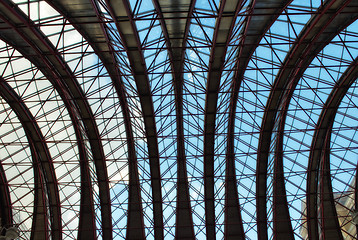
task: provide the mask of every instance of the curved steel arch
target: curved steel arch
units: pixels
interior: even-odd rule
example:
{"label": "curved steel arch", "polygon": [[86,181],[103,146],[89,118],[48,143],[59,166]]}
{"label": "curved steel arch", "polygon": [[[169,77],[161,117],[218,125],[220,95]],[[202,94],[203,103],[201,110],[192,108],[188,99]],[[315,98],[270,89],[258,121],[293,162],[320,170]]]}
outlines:
{"label": "curved steel arch", "polygon": [[[47,0],[47,2],[56,8],[74,26],[89,43],[103,63],[108,72],[117,93],[121,106],[124,119],[127,139],[129,170],[129,204],[127,230],[127,236],[131,238],[137,236],[144,238],[144,226],[139,179],[138,174],[137,158],[136,158],[132,125],[130,119],[128,103],[126,97],[126,93],[121,78],[121,73],[119,69],[120,65],[118,64],[114,55],[114,50],[112,45],[115,43],[113,39],[111,39],[106,29],[105,21],[101,16],[99,7],[97,2],[93,1],[89,4],[88,1],[81,0],[80,4],[69,1],[58,1],[60,0],[51,1]],[[77,8],[73,8],[75,4]],[[79,11],[78,7],[82,8]]]}
{"label": "curved steel arch", "polygon": [[[292,226],[290,231],[287,231],[287,225],[278,223],[287,223],[291,226],[286,197],[286,192],[284,182],[282,159],[282,152],[283,132],[286,114],[290,98],[300,77],[311,61],[330,40],[343,29],[351,23],[357,17],[356,10],[357,6],[349,1],[328,1],[317,11],[317,15],[314,16],[302,31],[296,44],[292,47],[281,68],[274,83],[268,102],[266,106],[260,135],[258,155],[258,165],[257,194],[264,197],[266,193],[266,172],[269,149],[274,126],[279,121],[278,140],[276,145],[275,154],[274,207],[274,235],[278,237],[293,237]],[[267,204],[265,198],[259,199],[258,208],[258,213],[262,216],[266,216],[266,208],[262,207]],[[267,229],[265,222],[259,221],[260,229]],[[314,231],[311,226],[312,222],[308,216],[309,228],[309,232]],[[306,196],[310,200],[310,193]],[[313,206],[309,202],[307,206]],[[319,236],[315,234],[310,236]],[[308,208],[308,212],[312,211]]]}
{"label": "curved steel arch", "polygon": [[[13,222],[12,204],[11,201],[9,188],[8,183],[4,169],[2,163],[0,163],[0,211],[1,223],[0,221],[1,226],[4,226],[12,224]],[[1,88],[0,90],[0,95],[1,93]]]}
{"label": "curved steel arch", "polygon": [[[308,178],[312,182],[307,182],[308,185],[317,185],[318,174],[324,179],[322,185],[326,184],[328,186],[322,186],[326,192],[320,194],[324,196],[321,211],[325,218],[324,222],[322,223],[323,227],[323,233],[326,238],[324,239],[342,239],[342,236],[338,222],[337,214],[334,205],[334,200],[330,185],[331,185],[331,178],[329,172],[329,164],[325,163],[323,165],[326,169],[320,169],[320,163],[322,160],[329,161],[330,137],[336,113],[343,98],[346,94],[350,87],[358,77],[358,58],[356,58],[343,74],[334,87],[327,99],[316,126],[312,141],[310,154],[309,158],[309,162],[311,166],[311,171],[308,172]],[[312,212],[309,213],[311,218],[317,219],[318,215],[315,205],[311,207]],[[318,196],[314,197],[316,202]]]}
{"label": "curved steel arch", "polygon": [[[177,119],[176,123],[177,129],[177,192],[176,225],[176,239],[193,239],[195,238],[192,214],[191,210],[189,192],[186,162],[184,138],[183,115],[183,82],[184,56],[190,23],[196,0],[186,0],[181,2],[182,6],[177,5],[173,2],[168,4],[167,0],[153,0],[153,3],[158,13],[161,25],[167,44],[172,71],[175,96],[176,113]],[[165,14],[162,10],[163,6],[170,9],[175,9],[174,12],[169,11]],[[178,24],[175,20],[180,19]],[[176,11],[180,9],[178,13]]]}
{"label": "curved steel arch", "polygon": [[110,12],[120,34],[130,63],[136,84],[142,110],[144,124],[148,148],[148,155],[150,163],[151,182],[153,201],[154,234],[156,239],[164,239],[163,224],[162,194],[161,191],[161,180],[158,145],[157,134],[154,111],[152,98],[146,66],[137,30],[134,22],[129,3],[127,0],[117,1],[106,0]]}
{"label": "curved steel arch", "polygon": [[[330,146],[331,134],[329,133],[325,136],[324,143],[324,149],[320,158],[320,163],[319,178],[319,189],[320,189],[318,194],[320,198],[320,204],[319,208],[322,209],[320,213],[322,221],[322,225],[320,234],[320,238],[324,239],[333,240],[343,240],[343,236],[339,226],[339,222],[335,205],[333,193],[332,188],[332,183],[330,171]],[[316,182],[317,185],[317,179]]]}
{"label": "curved steel arch", "polygon": [[[251,8],[246,25],[243,29],[242,36],[243,34],[243,39],[240,45],[240,51],[237,57],[236,71],[233,83],[231,87],[232,91],[229,113],[228,134],[228,149],[226,158],[227,160],[226,173],[235,169],[234,135],[235,119],[235,113],[237,106],[239,89],[247,67],[252,55],[266,32],[279,16],[279,15],[287,6],[292,0],[277,0],[268,2],[263,0],[257,0],[252,2]],[[262,215],[258,212],[257,214],[258,230],[258,237],[261,239],[268,239],[266,228],[266,214]],[[265,203],[266,194],[257,193],[256,197],[257,201],[257,205],[261,208],[266,208],[266,201]],[[257,175],[266,174],[266,170],[263,172],[257,172]],[[226,207],[228,209],[232,207],[232,203]],[[233,181],[228,177],[226,181],[228,182]],[[257,181],[264,180],[266,181],[265,178],[259,179],[258,177]],[[235,176],[235,172],[230,174]],[[262,182],[257,184],[262,186]],[[227,192],[228,196],[231,193]]]}
{"label": "curved steel arch", "polygon": [[[1,22],[2,31],[0,33],[0,38],[11,45],[34,64],[51,82],[60,94],[68,109],[70,114],[72,113],[71,119],[78,119],[73,114],[78,111],[89,139],[97,171],[97,175],[101,194],[99,194],[101,201],[103,232],[104,236],[111,238],[112,234],[111,216],[108,180],[104,159],[105,159],[102,146],[100,140],[98,130],[89,106],[73,75],[64,61],[59,54],[38,28],[27,19],[18,7],[6,0],[1,2],[0,8],[1,16],[7,22]],[[93,220],[95,218],[83,217],[80,220],[86,221],[80,226],[92,226],[92,234],[95,228]],[[90,198],[86,198],[81,200],[93,207],[93,200],[91,204]],[[76,132],[81,132],[75,120],[72,125],[76,128]],[[84,188],[84,193],[91,195],[90,190],[86,191]],[[93,211],[90,211],[89,214],[93,215]],[[85,148],[82,141],[82,148]]]}
{"label": "curved steel arch", "polygon": [[[206,228],[207,239],[215,239],[215,206],[214,202],[215,198],[214,189],[214,152],[217,106],[220,83],[227,50],[231,34],[239,11],[242,7],[243,0],[235,0],[231,1],[223,1],[221,5],[218,13],[210,56],[206,90],[205,110],[204,131],[204,185]],[[230,213],[226,212],[225,227],[225,239],[235,238],[236,239],[244,239],[245,237],[240,211],[237,190],[236,181],[226,181],[226,187],[229,188],[225,197],[226,204],[233,201]],[[227,176],[232,176],[232,170],[229,175],[227,172]]]}
{"label": "curved steel arch", "polygon": [[[341,14],[332,13],[343,1],[339,0],[333,1],[328,0],[319,10],[316,15],[304,28],[305,35],[300,35],[299,41],[289,53],[284,65],[277,78],[267,106],[261,131],[257,173],[257,206],[259,210],[257,216],[259,238],[267,239],[266,198],[266,186],[267,160],[274,124],[279,123],[279,140],[276,144],[274,206],[274,238],[293,238],[293,234],[286,199],[277,197],[286,194],[280,159],[283,131],[285,123],[285,115],[295,84],[311,60],[318,52],[340,29],[357,16],[357,9],[350,5],[340,10]],[[62,90],[61,95],[74,122],[83,120],[95,159],[99,176],[103,223],[104,238],[111,238],[111,205],[108,187],[108,177],[102,170],[106,169],[99,131],[91,132],[92,127],[97,128],[96,123],[84,95],[76,84],[75,78],[64,62],[42,34],[31,32],[34,26],[24,24],[29,21],[25,17],[14,34],[15,25],[2,28],[0,35],[32,62],[50,79],[55,87]],[[110,37],[96,2],[57,0],[52,5],[61,10],[61,14],[70,21],[89,42],[107,70],[117,91],[123,112],[129,155],[130,176],[127,238],[144,238],[143,211],[140,198],[140,190],[133,133],[125,89],[120,77],[121,73],[114,55],[116,50],[111,46],[115,40]],[[175,90],[177,138],[177,183],[176,238],[195,238],[189,194],[184,143],[183,116],[183,67],[187,36],[195,0],[178,3],[165,0],[153,0],[166,40],[172,66],[173,84]],[[291,0],[270,1],[256,0],[247,14],[247,23],[242,33],[243,39],[240,43],[240,50],[237,57],[236,72],[231,87],[232,91],[228,123],[228,147],[226,155],[225,198],[225,239],[235,235],[237,231],[243,233],[241,222],[234,222],[240,217],[235,169],[235,150],[234,143],[235,119],[239,88],[250,58],[267,30]],[[155,237],[164,239],[160,172],[157,134],[153,108],[145,63],[133,17],[126,1],[108,1],[108,5],[112,7],[112,16],[126,42],[127,50],[139,91],[148,141],[151,164],[153,195]],[[222,34],[222,42],[214,40],[209,69],[205,111],[204,154],[205,163],[212,162],[214,151],[215,120],[217,100],[217,92],[221,74],[219,70],[225,56],[225,42],[229,39]],[[94,216],[93,212],[85,212],[81,207],[79,234],[79,238],[95,238],[96,225],[89,216]],[[215,233],[215,208],[213,204],[206,208],[206,216],[212,219],[206,222],[212,227],[206,233]],[[84,236],[84,227],[88,227],[85,221],[89,221],[91,226],[91,234]],[[212,171],[212,166],[205,164],[205,173],[210,179]],[[87,173],[81,172],[81,185],[90,179]],[[78,141],[83,143],[80,127],[75,127]],[[311,184],[316,184],[315,172],[309,172]],[[206,194],[205,204],[211,204],[214,198]],[[93,193],[82,193],[81,201]],[[222,30],[218,18],[216,33]],[[205,183],[205,189],[212,189],[214,185]],[[117,7],[125,12],[121,17],[117,12]],[[315,162],[311,168],[319,169],[319,163]],[[222,8],[232,2],[222,1]],[[90,182],[87,182],[85,189],[90,190]],[[75,5],[85,11],[75,11]],[[174,23],[178,18],[180,23],[178,28]],[[318,208],[315,202],[310,209]],[[8,21],[13,21],[10,12]],[[137,36],[135,41],[128,40]],[[86,153],[84,144],[82,153]],[[230,30],[223,30],[227,35]],[[328,207],[323,207],[329,214]],[[347,12],[351,12],[351,16],[347,16]],[[319,136],[315,141],[321,141]]]}
{"label": "curved steel arch", "polygon": [[[40,128],[37,124],[35,119],[29,110],[12,88],[0,77],[0,94],[5,100],[16,114],[22,125],[30,145],[33,160],[35,185],[34,213],[32,229],[31,239],[48,239],[48,234],[51,230],[53,239],[62,239],[62,232],[60,203],[59,199],[57,181],[54,168],[48,147],[42,134]],[[47,205],[45,195],[49,195],[50,207],[50,216],[47,216]],[[48,229],[48,219],[51,219],[51,229]],[[42,178],[44,178],[45,184],[42,183]],[[47,194],[45,193],[47,189]]]}

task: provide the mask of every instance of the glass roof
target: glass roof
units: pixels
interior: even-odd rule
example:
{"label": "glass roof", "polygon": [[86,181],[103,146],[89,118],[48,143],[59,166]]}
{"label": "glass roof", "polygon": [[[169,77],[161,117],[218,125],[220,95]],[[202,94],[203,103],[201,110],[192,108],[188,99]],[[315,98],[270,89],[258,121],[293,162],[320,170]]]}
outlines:
{"label": "glass roof", "polygon": [[3,227],[17,226],[20,231],[20,239],[41,238],[46,239],[174,239],[178,238],[197,239],[292,239],[323,238],[332,230],[340,239],[354,239],[357,231],[351,216],[358,209],[357,178],[357,78],[358,6],[354,1],[252,0],[193,0],[172,1],[160,0],[85,1],[55,0],[5,0],[0,5],[0,132],[1,136],[0,169],[0,218]]}

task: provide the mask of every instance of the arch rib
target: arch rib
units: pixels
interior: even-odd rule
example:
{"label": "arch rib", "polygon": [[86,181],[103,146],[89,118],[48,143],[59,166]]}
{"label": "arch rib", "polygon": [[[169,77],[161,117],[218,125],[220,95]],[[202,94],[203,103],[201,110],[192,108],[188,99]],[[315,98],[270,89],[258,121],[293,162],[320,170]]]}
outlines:
{"label": "arch rib", "polygon": [[[133,229],[132,233],[128,233],[128,236],[139,235],[144,239],[144,227],[138,171],[137,160],[135,152],[133,133],[130,117],[128,104],[124,87],[121,78],[120,65],[118,64],[114,55],[115,50],[112,45],[114,41],[107,32],[105,23],[100,13],[99,7],[97,2],[93,1],[89,5],[88,1],[81,0],[80,6],[82,10],[78,10],[77,4],[72,1],[58,1],[60,0],[51,1],[47,0],[49,4],[50,4],[65,16],[89,43],[92,47],[103,63],[108,72],[114,86],[120,102],[126,131],[126,136],[128,152],[129,172],[129,198],[128,219],[127,228],[129,232]],[[76,8],[72,6],[76,4]],[[87,16],[93,16],[90,18]],[[82,15],[86,18],[81,17]]]}
{"label": "arch rib", "polygon": [[[148,154],[150,165],[151,182],[153,202],[154,235],[156,239],[164,239],[163,217],[160,168],[158,144],[153,102],[144,58],[138,34],[131,11],[129,1],[125,0],[120,1],[106,0],[107,5],[118,30],[120,34],[131,66],[137,89],[140,101],[145,129],[145,133],[147,140]],[[137,224],[138,219],[134,219],[133,225]],[[128,233],[133,233],[130,229]]]}
{"label": "arch rib", "polygon": [[[94,121],[93,115],[87,102],[72,72],[49,41],[21,11],[18,7],[6,0],[1,2],[0,10],[2,13],[2,17],[6,19],[8,25],[6,25],[1,33],[1,38],[17,49],[20,53],[32,62],[51,82],[60,94],[68,109],[72,120],[77,119],[73,114],[77,110],[83,123],[90,142],[94,160],[96,167],[99,185],[102,219],[103,238],[111,238],[112,234],[111,217],[109,190],[107,173],[104,160],[105,159],[97,127]],[[77,124],[77,120],[72,123],[76,129]],[[92,221],[93,230],[95,224]],[[21,27],[26,25],[26,28]],[[77,129],[78,133],[81,131]]]}
{"label": "arch rib", "polygon": [[[13,223],[13,219],[12,206],[10,195],[9,186],[6,176],[4,168],[2,163],[0,163],[0,216],[1,220],[0,222],[1,226],[5,226]],[[1,93],[1,88],[0,90],[0,95]]]}
{"label": "arch rib", "polygon": [[[226,159],[227,159],[227,172],[235,169],[235,163],[234,136],[235,120],[239,89],[244,77],[244,74],[252,55],[266,32],[275,21],[280,14],[292,0],[276,0],[268,2],[263,0],[257,0],[252,2],[251,9],[245,27],[243,28],[241,46],[237,57],[236,72],[231,88],[232,89],[231,100],[229,110],[228,135],[228,147]],[[257,213],[258,231],[258,235],[259,239],[267,239],[268,237],[265,225],[267,224],[266,219],[266,214],[261,216],[259,212]],[[258,209],[266,209],[266,202],[261,200],[266,198],[266,191],[257,193],[256,197]],[[266,177],[266,171],[260,172],[257,170],[258,175],[264,174]],[[261,185],[264,183],[257,183],[257,185]],[[230,205],[228,205],[227,210],[229,210]]]}
{"label": "arch rib", "polygon": [[[215,198],[214,185],[215,185],[214,176],[214,172],[215,140],[217,104],[221,77],[225,61],[225,57],[230,39],[237,15],[242,6],[242,0],[234,0],[232,1],[223,1],[218,12],[213,40],[213,44],[210,55],[206,95],[204,130],[204,185],[205,205],[206,231],[207,239],[215,239],[216,232],[215,229],[215,206],[214,202]],[[230,213],[225,215],[225,239],[233,238],[238,239],[244,239],[244,234],[238,199],[236,180],[232,181],[235,176],[231,172],[226,174],[231,180],[226,179],[226,204],[231,204]]]}
{"label": "arch rib", "polygon": [[[106,31],[105,26],[102,22],[101,27],[104,35],[109,48],[112,61],[110,66],[106,66],[112,74],[110,74],[113,83],[116,89],[122,107],[125,124],[126,133],[127,139],[128,155],[129,169],[129,193],[128,206],[127,229],[127,238],[132,239],[145,239],[144,223],[142,206],[140,184],[139,180],[138,171],[137,159],[135,151],[134,138],[130,118],[128,104],[125,95],[125,91],[122,82],[120,78],[120,73],[117,62],[113,54],[114,50],[111,44],[112,41]],[[101,17],[99,13],[99,8],[96,2],[92,0],[92,5],[95,10],[98,20],[99,18],[101,23],[102,21]]]}
{"label": "arch rib", "polygon": [[[195,238],[192,214],[191,210],[189,192],[186,162],[184,138],[183,115],[183,82],[184,56],[190,23],[196,0],[186,0],[181,2],[182,6],[179,13],[177,13],[179,6],[174,3],[170,3],[170,5],[166,7],[167,1],[159,0],[153,0],[154,5],[158,14],[167,45],[173,73],[173,82],[175,94],[175,101],[177,121],[176,120],[177,132],[177,194],[176,217],[176,230],[175,234],[176,239],[193,239]],[[162,5],[166,8],[174,9],[175,14],[170,11],[167,13],[162,13]],[[185,22],[174,20],[174,18],[186,19]]]}
{"label": "arch rib", "polygon": [[[332,240],[343,240],[343,236],[340,228],[334,201],[333,191],[330,170],[330,143],[331,135],[329,132],[325,137],[325,144],[323,152],[322,150],[321,163],[321,168],[319,172],[320,176],[319,184],[320,188],[319,194],[320,198],[320,202],[322,231],[319,236],[323,239]],[[332,124],[330,128],[332,128]]]}
{"label": "arch rib", "polygon": [[[277,223],[290,223],[290,219],[288,211],[287,199],[283,199],[279,196],[286,196],[283,180],[284,180],[282,166],[282,147],[285,118],[290,99],[297,83],[304,71],[312,60],[334,36],[352,22],[357,16],[355,11],[356,6],[348,1],[327,1],[317,12],[318,14],[314,16],[302,31],[297,42],[290,51],[275,81],[267,104],[265,110],[263,122],[260,135],[258,155],[258,170],[257,189],[259,196],[265,196],[266,192],[266,172],[269,150],[271,142],[271,137],[275,123],[279,121],[278,132],[278,140],[276,144],[275,164],[274,201],[274,235],[280,238],[293,237],[292,229],[289,233],[286,225]],[[313,220],[314,216],[310,214],[311,208],[314,204],[308,192],[308,212],[310,215],[307,219],[309,223],[309,232],[310,236],[318,236],[317,229],[313,225],[315,224]],[[266,208],[262,208],[266,203],[265,198],[260,198],[258,213],[261,217],[266,216]],[[263,221],[259,221],[261,231],[267,231],[267,225]],[[309,193],[313,186],[308,186]]]}
{"label": "arch rib", "polygon": [[[334,87],[327,99],[316,125],[314,135],[312,141],[309,162],[311,166],[311,171],[308,172],[308,179],[316,182],[306,184],[317,184],[315,179],[318,179],[318,174],[321,174],[321,188],[324,188],[324,193],[322,200],[322,214],[325,218],[323,224],[323,233],[326,238],[324,239],[341,239],[342,236],[338,222],[336,210],[332,204],[334,200],[331,190],[331,178],[329,172],[329,158],[330,136],[336,114],[340,104],[343,98],[351,86],[358,77],[358,58],[356,58],[343,74]],[[324,162],[322,171],[318,171],[319,167],[321,164],[321,158]],[[317,201],[317,196],[316,194],[315,201]],[[326,193],[328,189],[330,192]]]}
{"label": "arch rib", "polygon": [[[6,83],[4,79],[0,78],[0,94],[5,100],[16,114],[22,125],[30,145],[33,160],[35,187],[34,212],[31,239],[48,239],[48,232],[53,232],[52,237],[55,239],[62,239],[61,230],[61,218],[60,203],[59,199],[57,181],[50,153],[40,129],[31,113],[19,97],[10,86]],[[51,229],[48,229],[48,223],[47,208],[45,188],[47,190],[50,203],[51,225]],[[42,172],[45,180],[44,184],[42,180]]]}

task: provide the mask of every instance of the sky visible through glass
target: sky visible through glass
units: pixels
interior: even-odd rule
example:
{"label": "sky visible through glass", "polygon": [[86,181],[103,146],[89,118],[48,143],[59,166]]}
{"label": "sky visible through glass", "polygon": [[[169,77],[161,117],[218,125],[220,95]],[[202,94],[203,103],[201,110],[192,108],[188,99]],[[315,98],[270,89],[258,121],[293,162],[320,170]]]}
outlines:
{"label": "sky visible through glass", "polygon": [[[51,41],[76,77],[79,85],[93,112],[105,154],[110,191],[113,232],[114,239],[125,239],[128,210],[128,191],[129,175],[127,137],[122,108],[114,84],[105,67],[90,45],[68,21],[44,1],[33,1],[13,0],[19,7],[40,29]],[[246,239],[257,239],[256,204],[256,178],[257,152],[264,110],[274,83],[287,55],[307,23],[320,6],[321,1],[295,0],[289,5],[265,34],[249,62],[239,89],[234,132],[235,165],[239,200]],[[322,109],[334,87],[345,71],[358,56],[357,37],[358,22],[354,22],[334,38],[312,61],[299,81],[291,99],[285,123],[283,143],[283,156],[285,183],[292,225],[296,239],[302,239],[301,231],[304,226],[306,183],[310,149],[313,137]],[[52,157],[59,188],[64,239],[77,239],[79,221],[81,178],[78,144],[71,117],[61,96],[46,77],[18,52],[1,40],[0,49],[2,79],[8,83],[22,100],[36,120]],[[184,51],[183,102],[184,142],[191,208],[196,239],[204,239],[206,235],[204,193],[204,145],[205,109],[210,59],[217,17],[221,4],[219,0],[196,0]],[[177,187],[177,139],[175,91],[168,47],[157,11],[151,1],[129,1],[144,59],[152,98],[158,141],[164,232],[165,239],[175,239]],[[6,101],[1,98],[1,161],[9,183],[14,219],[23,233],[20,239],[28,239],[30,235],[34,201],[34,179],[30,145],[20,121]],[[215,218],[217,239],[224,238],[225,170],[227,133],[232,86],[243,31],[251,5],[251,1],[244,1],[235,22],[228,46],[220,83],[215,124],[214,166]],[[151,172],[142,106],[135,79],[121,37],[112,21],[107,21],[105,25],[124,87],[129,109],[137,161],[146,238],[154,239],[153,205]],[[333,189],[338,205],[345,192],[352,200],[357,163],[357,108],[356,83],[354,83],[342,101],[336,115],[331,136],[330,167]],[[84,138],[85,146],[88,152],[90,175],[94,197],[97,232],[98,238],[102,239],[100,199],[97,172],[88,139]],[[273,164],[275,153],[271,151],[268,158],[267,201],[268,233],[271,239],[273,231]],[[99,1],[98,8],[103,19],[111,19],[111,14],[104,2]],[[277,144],[273,132],[271,146]]]}

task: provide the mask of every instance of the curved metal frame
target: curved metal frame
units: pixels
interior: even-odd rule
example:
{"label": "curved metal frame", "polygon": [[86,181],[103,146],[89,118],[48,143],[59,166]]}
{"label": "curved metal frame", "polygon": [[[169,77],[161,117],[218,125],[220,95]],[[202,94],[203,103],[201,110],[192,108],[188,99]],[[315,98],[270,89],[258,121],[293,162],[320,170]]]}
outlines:
{"label": "curved metal frame", "polygon": [[[191,208],[190,203],[188,182],[186,164],[184,137],[183,116],[183,101],[182,97],[183,93],[183,80],[184,56],[190,23],[196,0],[187,0],[186,2],[182,2],[183,6],[187,6],[184,11],[184,12],[179,15],[183,15],[186,19],[185,23],[171,28],[169,33],[164,15],[160,6],[165,4],[165,1],[155,0],[153,2],[160,19],[162,29],[166,40],[171,62],[171,67],[173,71],[173,82],[175,94],[176,107],[177,125],[177,172],[178,176],[177,185],[177,198],[176,221],[176,239],[195,238]],[[169,25],[175,25],[174,19],[171,19],[173,13],[168,13]]]}
{"label": "curved metal frame", "polygon": [[[3,165],[0,162],[0,214],[1,220],[0,225],[5,226],[13,223],[12,205],[10,197],[10,193],[8,183]],[[0,95],[1,93],[1,87],[0,89]]]}
{"label": "curved metal frame", "polygon": [[[112,44],[115,44],[114,40],[110,39],[106,29],[105,22],[101,16],[98,3],[94,1],[91,1],[91,6],[86,6],[87,1],[82,1],[80,6],[84,8],[79,11],[73,8],[73,1],[48,1],[48,2],[64,15],[85,38],[93,48],[105,66],[115,87],[122,109],[124,119],[127,139],[129,170],[129,201],[128,220],[127,227],[128,231],[127,236],[130,238],[140,235],[144,239],[144,228],[143,215],[141,203],[140,188],[138,173],[137,158],[136,158],[133,134],[129,113],[129,110],[125,92],[121,78],[120,70],[114,55],[114,50]],[[86,16],[95,16],[93,23],[90,19],[77,17],[77,12],[86,12]]]}
{"label": "curved metal frame", "polygon": [[[317,170],[308,172],[308,178],[315,183],[307,182],[307,184],[313,184],[317,185],[318,174],[320,174],[324,181],[320,183],[323,193],[321,190],[322,207],[321,211],[325,219],[322,224],[323,228],[322,235],[323,233],[326,239],[342,239],[342,235],[340,231],[336,231],[339,229],[337,214],[334,205],[334,201],[331,189],[331,178],[329,170],[329,160],[330,138],[331,132],[333,125],[334,119],[340,104],[343,98],[346,94],[349,88],[358,77],[358,67],[357,63],[358,59],[355,59],[336,84],[334,88],[326,101],[322,112],[317,123],[313,139],[312,140],[309,162],[311,164],[311,168]],[[317,221],[317,207],[314,207],[316,216],[313,221]],[[317,202],[318,195],[316,191],[315,201]],[[319,166],[323,165],[323,169]],[[324,161],[322,165],[320,162]]]}
{"label": "curved metal frame", "polygon": [[[274,22],[280,14],[292,0],[280,1],[276,0],[269,3],[265,1],[257,0],[253,3],[252,9],[249,15],[246,26],[242,32],[243,37],[239,54],[237,57],[237,69],[232,87],[233,90],[231,100],[229,113],[228,136],[227,172],[234,168],[234,137],[235,117],[235,113],[237,106],[239,89],[246,69],[251,57],[259,43],[268,29]],[[267,226],[266,219],[266,213],[262,214],[258,211],[257,213],[258,231],[258,235],[260,239],[268,239],[266,228]],[[256,197],[257,199],[257,204],[258,208],[266,208],[266,191],[264,192],[258,192]],[[257,170],[257,186],[265,184],[266,180],[266,166],[262,171]],[[258,177],[260,175],[265,176],[262,178]],[[268,10],[270,14],[266,15]],[[264,22],[267,24],[260,24]]]}
{"label": "curved metal frame", "polygon": [[[154,234],[157,239],[164,239],[163,224],[162,196],[161,189],[161,180],[158,145],[156,126],[153,104],[145,62],[137,30],[134,22],[129,3],[127,0],[117,1],[106,0],[107,5],[116,25],[118,31],[122,38],[123,44],[126,49],[128,59],[132,68],[133,75],[135,80],[139,97],[144,122],[148,148],[148,156],[150,164],[151,179],[151,183],[153,199]],[[117,20],[121,18],[121,22]],[[136,221],[132,224],[135,225]]]}
{"label": "curved metal frame", "polygon": [[[279,121],[278,138],[275,151],[275,163],[274,204],[274,218],[279,220],[282,223],[290,223],[287,201],[285,198],[286,192],[283,181],[284,180],[282,166],[282,150],[283,132],[285,121],[285,117],[291,96],[299,79],[311,61],[324,46],[328,44],[333,37],[352,22],[357,14],[352,16],[352,12],[355,5],[349,6],[350,1],[327,1],[323,7],[318,10],[318,15],[314,16],[302,31],[297,42],[292,48],[285,61],[274,83],[273,89],[270,94],[269,100],[266,106],[260,137],[258,154],[258,170],[263,175],[258,175],[257,184],[257,194],[264,197],[266,193],[266,174],[267,162],[272,133],[275,123]],[[287,237],[288,233],[292,239],[294,231],[287,232],[287,227],[282,224],[277,224],[274,230],[274,234],[278,237]],[[262,216],[266,216],[266,208],[263,208],[263,203],[258,203],[258,213]],[[308,212],[311,213],[313,204],[311,198],[311,194],[307,194]],[[309,232],[314,231],[310,223],[312,223],[313,213],[307,220],[309,223]],[[263,222],[259,221],[261,225],[260,229],[267,229],[267,225]],[[312,192],[313,186],[309,186],[308,192]],[[266,205],[266,199],[260,199],[264,201],[264,205]],[[310,235],[311,236],[317,236],[316,234]]]}
{"label": "curved metal frame", "polygon": [[[239,11],[242,7],[242,0],[235,1],[223,1],[221,5],[218,13],[210,56],[207,84],[205,110],[204,137],[204,183],[205,205],[206,229],[207,239],[215,239],[215,206],[214,202],[215,198],[214,189],[214,151],[217,110],[217,103],[220,84],[224,62],[229,42],[235,23]],[[230,181],[235,175],[233,167],[225,174],[228,178],[226,181],[226,193],[225,197],[226,204],[231,204],[230,215],[226,210],[225,223],[225,239],[235,238],[236,239],[244,239],[245,237],[241,218],[237,190],[236,181]]]}
{"label": "curved metal frame", "polygon": [[[45,0],[60,12],[62,16],[72,24],[90,44],[108,72],[122,108],[128,151],[129,168],[127,238],[142,239],[146,238],[134,135],[128,98],[119,62],[116,58],[116,39],[112,39],[107,24],[114,24],[117,28],[127,55],[135,82],[142,112],[150,169],[153,203],[154,233],[155,239],[164,239],[163,205],[158,138],[152,94],[143,51],[140,40],[135,17],[131,11],[128,0],[103,0],[108,7],[111,20],[103,16],[98,2]],[[343,29],[358,18],[358,7],[354,1],[326,0],[306,25],[288,53],[274,82],[265,110],[260,134],[256,174],[257,231],[259,239],[268,239],[267,222],[267,177],[270,148],[274,147],[273,208],[273,239],[294,239],[294,234],[288,209],[283,162],[283,140],[286,117],[292,95],[300,78],[314,57]],[[91,178],[89,172],[89,161],[84,143],[88,136],[98,177],[102,222],[103,239],[112,239],[111,199],[104,151],[98,129],[91,108],[74,75],[60,54],[36,24],[32,22],[9,0],[0,2],[0,38],[16,49],[28,59],[48,78],[59,93],[69,112],[75,131],[80,156],[81,176],[81,203],[78,239],[96,239],[96,226]],[[175,1],[153,0],[157,16],[152,19],[159,20],[166,43],[173,79],[172,84],[175,94],[177,145],[176,239],[195,238],[193,217],[186,166],[185,141],[183,118],[183,92],[185,56],[190,26],[196,0]],[[239,44],[230,96],[225,174],[224,239],[244,239],[245,233],[239,203],[235,164],[235,125],[239,91],[249,62],[264,35],[292,0],[253,0],[247,13],[245,25],[241,33],[242,38]],[[319,238],[318,215],[322,214],[322,237],[338,239],[342,238],[335,209],[329,165],[330,130],[339,104],[349,87],[358,75],[356,59],[337,84],[328,99],[319,119],[311,145],[307,183],[308,233],[310,238]],[[204,163],[204,197],[207,239],[215,239],[216,230],[214,172],[216,121],[220,83],[229,41],[241,6],[242,0],[222,0],[216,21],[212,41],[206,88],[203,153]],[[37,182],[33,232],[32,238],[40,238],[40,232],[50,231],[46,226],[46,219],[41,217],[41,212],[46,213],[45,191],[48,191],[51,208],[52,238],[62,239],[60,204],[57,188],[57,182],[49,153],[42,135],[39,131],[29,139],[33,156],[40,159],[40,165],[43,170],[34,173],[38,182],[44,180],[46,187]],[[35,120],[20,100],[11,106],[23,120],[26,133],[38,130]],[[5,216],[7,222],[12,212],[3,213],[10,209],[1,198],[1,214]],[[9,191],[2,187],[6,185],[5,174],[1,172],[0,192]],[[317,212],[318,187],[320,187],[321,213]],[[11,87],[1,82],[2,91],[11,91]],[[273,134],[277,134],[276,140],[272,140]],[[179,18],[180,25],[174,25]],[[11,206],[8,194],[7,204]],[[83,134],[82,124],[87,135]]]}
{"label": "curved metal frame", "polygon": [[[111,236],[112,232],[110,216],[111,217],[109,193],[106,170],[104,160],[105,159],[96,124],[94,122],[89,106],[76,82],[75,78],[63,60],[58,52],[56,52],[45,36],[32,24],[29,21],[17,7],[7,1],[2,1],[0,10],[4,19],[6,17],[8,24],[1,33],[0,38],[14,47],[35,65],[50,80],[61,96],[67,107],[71,115],[71,119],[77,119],[73,113],[78,111],[85,126],[92,149],[96,149],[93,153],[98,174],[102,212],[103,232],[105,236]],[[95,230],[94,217],[88,218],[80,218],[86,221],[82,226],[93,226],[91,231],[93,235]],[[85,206],[89,204],[93,210],[93,201],[88,197],[83,199]],[[76,121],[72,121],[78,135],[81,132]],[[70,102],[69,99],[75,99],[77,108]],[[91,190],[84,190],[82,192],[90,194]],[[82,141],[80,141],[81,149],[85,148]],[[89,211],[90,216],[94,216],[93,211]],[[15,26],[26,26],[26,28],[21,28]],[[17,34],[19,38],[14,38]],[[64,84],[59,80],[64,80]],[[84,150],[80,150],[83,154]],[[71,98],[67,95],[73,96]],[[51,56],[55,56],[53,59]],[[87,173],[86,169],[84,172]]]}
{"label": "curved metal frame", "polygon": [[[58,189],[55,172],[50,153],[40,129],[31,113],[19,97],[10,86],[2,79],[0,79],[0,94],[15,112],[23,127],[28,140],[30,144],[31,153],[33,158],[34,173],[35,181],[35,188],[34,213],[31,239],[48,239],[48,232],[51,231],[53,239],[62,239],[61,230],[62,230],[60,204],[58,192]],[[49,207],[51,216],[47,216],[47,208],[48,208],[45,195],[49,196],[50,205]],[[48,229],[48,219],[51,219],[51,229]],[[44,184],[42,179],[44,179]]]}

